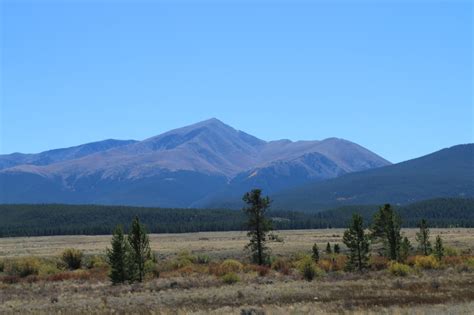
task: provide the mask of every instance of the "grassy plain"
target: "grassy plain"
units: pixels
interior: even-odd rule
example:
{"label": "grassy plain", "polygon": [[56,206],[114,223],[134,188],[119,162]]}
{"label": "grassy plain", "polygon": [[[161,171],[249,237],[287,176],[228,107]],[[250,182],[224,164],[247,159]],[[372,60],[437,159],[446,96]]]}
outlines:
{"label": "grassy plain", "polygon": [[[196,253],[205,253],[214,258],[240,258],[246,255],[243,247],[249,242],[245,232],[231,231],[233,232],[208,232],[173,234],[150,234],[150,241],[152,249],[159,257],[167,258],[184,250]],[[106,247],[110,245],[111,236],[102,235],[98,236],[81,236],[57,236],[0,238],[0,257],[29,256],[57,256],[66,248],[72,247],[81,250],[86,254],[103,254]],[[324,249],[328,242],[342,244],[343,229],[318,229],[314,230],[287,230],[274,232],[283,238],[283,242],[273,242],[269,244],[273,254],[285,256],[301,252],[309,252],[314,243],[318,243],[320,249]],[[474,228],[453,228],[451,229],[431,229],[432,242],[438,233],[443,239],[446,245],[462,249],[474,248]],[[415,244],[415,234],[419,229],[402,229],[402,232]]]}
{"label": "grassy plain", "polygon": [[[242,249],[247,242],[246,232],[213,232],[203,233],[150,235],[151,245],[162,262],[173,260],[179,252],[187,251],[193,254],[208,254],[211,260],[211,265],[194,265],[175,270],[163,271],[159,278],[151,278],[143,283],[112,286],[108,280],[106,270],[96,269],[64,273],[61,277],[51,277],[42,279],[28,278],[12,283],[0,282],[0,314],[234,314],[320,314],[331,313],[382,314],[471,314],[474,307],[474,271],[453,258],[444,267],[434,270],[421,270],[413,267],[407,276],[399,277],[390,274],[387,269],[370,271],[363,274],[338,271],[330,271],[311,282],[304,281],[296,269],[285,272],[270,270],[262,276],[248,264],[239,274],[240,281],[234,284],[226,284],[210,270],[213,263],[217,263],[227,258],[233,258],[245,262],[248,254]],[[0,239],[0,259],[6,260],[18,257],[36,256],[48,259],[56,257],[66,248],[72,247],[82,250],[87,255],[103,254],[110,241],[110,236],[53,236],[55,237],[9,238]],[[317,230],[278,231],[284,242],[270,242],[273,255],[280,257],[293,257],[302,252],[309,253],[315,241],[323,252],[327,242],[341,244],[343,229]],[[447,246],[466,252],[474,250],[474,229],[431,229],[432,238],[439,234],[443,237]],[[415,229],[404,229],[403,233],[415,244]]]}

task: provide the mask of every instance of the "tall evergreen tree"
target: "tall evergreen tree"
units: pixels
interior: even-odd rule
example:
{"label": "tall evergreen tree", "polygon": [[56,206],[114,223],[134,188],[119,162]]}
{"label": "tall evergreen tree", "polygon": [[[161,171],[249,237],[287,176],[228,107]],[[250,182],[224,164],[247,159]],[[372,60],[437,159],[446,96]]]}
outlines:
{"label": "tall evergreen tree", "polygon": [[247,225],[249,230],[247,234],[251,240],[247,246],[249,248],[252,254],[252,259],[256,264],[262,265],[268,262],[268,252],[269,250],[266,245],[267,238],[266,235],[272,229],[271,221],[266,218],[265,215],[269,208],[271,202],[268,197],[262,197],[260,189],[255,189],[243,195],[243,201],[248,205],[242,209],[248,215],[248,221]]}
{"label": "tall evergreen tree", "polygon": [[444,248],[442,240],[440,236],[438,235],[437,235],[435,243],[435,245],[433,253],[434,255],[437,259],[439,262],[444,256]]}
{"label": "tall evergreen tree", "polygon": [[369,237],[365,234],[363,225],[363,221],[362,217],[358,214],[354,214],[350,226],[344,233],[343,239],[343,243],[347,246],[349,250],[348,261],[346,267],[349,270],[357,270],[361,271],[368,266],[369,254]]}
{"label": "tall evergreen tree", "polygon": [[320,257],[319,256],[319,249],[317,244],[315,243],[312,248],[312,257],[314,261],[318,262]]}
{"label": "tall evergreen tree", "polygon": [[128,241],[130,245],[132,267],[130,271],[132,274],[130,279],[135,280],[142,282],[144,278],[145,272],[145,262],[151,258],[151,251],[149,243],[149,239],[145,228],[139,221],[137,216],[133,221],[129,232]]}
{"label": "tall evergreen tree", "polygon": [[380,208],[378,212],[374,214],[373,223],[371,229],[371,237],[376,241],[380,240],[382,243],[382,254],[392,260],[400,260],[401,228],[401,221],[400,216],[396,213],[394,211],[390,204],[386,204]]}
{"label": "tall evergreen tree", "polygon": [[127,263],[127,241],[124,236],[122,226],[118,225],[114,230],[111,242],[112,249],[107,249],[107,259],[110,266],[110,271],[109,276],[113,284],[122,283],[127,280],[128,261]]}
{"label": "tall evergreen tree", "polygon": [[423,218],[418,225],[420,231],[416,233],[416,239],[419,244],[419,250],[426,256],[430,254],[431,252],[431,244],[429,240],[430,234],[430,230],[429,230],[427,221]]}

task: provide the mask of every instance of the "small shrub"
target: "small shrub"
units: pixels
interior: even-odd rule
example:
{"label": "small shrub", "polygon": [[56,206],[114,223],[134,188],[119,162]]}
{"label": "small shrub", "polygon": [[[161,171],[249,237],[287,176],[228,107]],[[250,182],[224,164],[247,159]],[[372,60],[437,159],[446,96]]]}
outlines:
{"label": "small shrub", "polygon": [[444,246],[444,252],[445,256],[453,257],[454,256],[458,256],[460,255],[460,251],[458,249],[448,246]]}
{"label": "small shrub", "polygon": [[415,268],[416,267],[420,269],[435,269],[439,268],[439,263],[435,257],[431,255],[429,256],[415,256],[414,261]]}
{"label": "small shrub", "polygon": [[269,241],[279,242],[283,243],[284,241],[283,237],[277,234],[271,233],[268,236]]}
{"label": "small shrub", "polygon": [[377,271],[379,270],[383,270],[387,268],[389,264],[389,260],[385,257],[381,256],[371,256],[369,260],[369,265],[372,270]]}
{"label": "small shrub", "polygon": [[288,260],[283,258],[278,258],[274,260],[271,266],[272,269],[278,271],[278,272],[282,272],[284,270],[289,270],[291,266]]}
{"label": "small shrub", "polygon": [[326,272],[328,272],[332,270],[332,264],[331,260],[327,259],[323,259],[318,262],[318,267],[325,271]]}
{"label": "small shrub", "polygon": [[153,273],[153,272],[157,266],[155,262],[153,260],[149,259],[150,260],[145,261],[144,268],[145,274],[149,274]]}
{"label": "small shrub", "polygon": [[303,266],[302,270],[302,274],[305,280],[310,281],[312,281],[314,278],[316,274],[315,268],[313,263],[309,264],[307,264]]}
{"label": "small shrub", "polygon": [[345,267],[347,264],[348,257],[345,255],[336,255],[336,256],[332,261],[332,271],[341,271],[345,269]]}
{"label": "small shrub", "polygon": [[396,262],[392,262],[389,266],[389,272],[393,275],[402,277],[408,275],[411,271],[410,267],[407,265],[400,263]]}
{"label": "small shrub", "polygon": [[466,259],[465,264],[468,268],[468,269],[473,270],[474,270],[474,257],[470,257]]}
{"label": "small shrub", "polygon": [[231,272],[224,274],[222,277],[223,282],[227,284],[233,284],[239,282],[240,280],[239,276],[237,274],[233,272]]}
{"label": "small shrub", "polygon": [[324,275],[324,271],[318,267],[316,266],[314,262],[310,256],[308,256],[301,259],[298,263],[298,269],[301,274],[305,280],[310,281],[311,281],[316,277]]}
{"label": "small shrub", "polygon": [[216,262],[210,262],[208,266],[208,273],[211,275],[220,276],[220,264]]}
{"label": "small shrub", "polygon": [[268,266],[263,266],[257,265],[255,268],[255,269],[257,273],[260,277],[264,277],[265,276],[269,273],[270,269]]}
{"label": "small shrub", "polygon": [[6,274],[11,276],[26,277],[30,275],[38,275],[40,268],[41,264],[38,258],[32,257],[23,257],[25,258],[20,258],[9,260],[5,262],[4,271]]}
{"label": "small shrub", "polygon": [[67,268],[71,270],[79,269],[81,266],[83,255],[82,251],[72,248],[67,248],[69,249],[65,249],[61,255],[61,257],[62,261],[66,264]]}
{"label": "small shrub", "polygon": [[88,256],[85,260],[85,264],[86,268],[90,269],[97,268],[107,268],[108,266],[107,262],[105,258],[105,257],[98,255],[94,255],[92,256]]}
{"label": "small shrub", "polygon": [[231,259],[227,259],[220,264],[220,273],[222,274],[233,273],[231,272],[236,273],[241,272],[243,269],[243,265],[239,261]]}
{"label": "small shrub", "polygon": [[55,261],[43,261],[40,266],[38,273],[39,276],[51,275],[52,274],[59,273],[60,271]]}
{"label": "small shrub", "polygon": [[210,257],[208,255],[204,254],[200,254],[196,256],[196,262],[199,264],[208,264],[210,261]]}
{"label": "small shrub", "polygon": [[177,257],[172,260],[170,264],[171,265],[171,269],[175,270],[190,266],[196,261],[196,258],[187,251],[183,251],[179,253]]}
{"label": "small shrub", "polygon": [[2,261],[0,258],[0,273],[3,272],[4,272],[4,267],[5,263],[3,259]]}

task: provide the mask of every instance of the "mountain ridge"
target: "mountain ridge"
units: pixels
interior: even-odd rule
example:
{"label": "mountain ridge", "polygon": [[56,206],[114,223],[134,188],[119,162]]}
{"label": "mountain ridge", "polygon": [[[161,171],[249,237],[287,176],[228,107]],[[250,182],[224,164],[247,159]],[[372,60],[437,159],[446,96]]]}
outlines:
{"label": "mountain ridge", "polygon": [[[217,119],[213,118],[195,124],[175,129],[141,141],[118,142],[108,147],[99,147],[77,157],[63,158],[46,165],[18,164],[0,170],[0,202],[41,202],[52,198],[60,202],[102,202],[106,204],[119,204],[190,207],[200,200],[204,200],[227,186],[238,185],[240,190],[253,188],[256,179],[266,182],[263,188],[270,192],[313,179],[325,179],[352,172],[391,164],[387,160],[356,144],[344,139],[330,138],[319,141],[298,141],[280,140],[267,142],[223,123]],[[20,178],[28,178],[28,189],[22,187]],[[252,173],[258,174],[255,178],[249,177]],[[7,157],[0,155],[0,162]],[[178,200],[181,191],[183,200]]]}

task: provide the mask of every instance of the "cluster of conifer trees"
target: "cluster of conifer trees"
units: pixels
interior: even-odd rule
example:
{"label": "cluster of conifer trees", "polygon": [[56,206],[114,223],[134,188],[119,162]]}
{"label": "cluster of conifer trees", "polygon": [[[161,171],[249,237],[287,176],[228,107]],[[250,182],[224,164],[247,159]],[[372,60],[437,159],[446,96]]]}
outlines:
{"label": "cluster of conifer trees", "polygon": [[[413,248],[407,237],[402,235],[401,230],[401,218],[389,204],[385,204],[374,216],[373,220],[369,233],[365,233],[363,221],[362,217],[358,214],[354,214],[348,229],[344,232],[343,241],[349,251],[347,269],[360,271],[368,267],[368,263],[370,255],[370,249],[371,245],[376,246],[380,255],[387,258],[392,261],[405,262]],[[440,261],[444,255],[443,241],[439,235],[436,238],[435,248],[431,252],[431,245],[429,239],[429,229],[426,220],[422,219],[418,225],[420,230],[416,235],[416,239],[419,244],[419,250],[425,255],[433,254]]]}
{"label": "cluster of conifer trees", "polygon": [[[343,236],[343,242],[348,249],[346,269],[350,271],[356,270],[361,271],[368,268],[371,246],[376,247],[378,254],[387,258],[392,261],[405,262],[413,248],[407,237],[402,235],[401,231],[402,221],[400,215],[388,204],[386,204],[375,213],[368,233],[366,233],[363,219],[360,214],[354,213],[351,221]],[[149,240],[145,228],[136,217],[132,222],[128,237],[124,236],[123,230],[120,225],[115,228],[111,244],[112,248],[107,251],[108,261],[111,267],[110,278],[114,284],[126,282],[143,281],[145,274],[145,266],[148,261],[155,262],[150,249]],[[249,242],[246,248],[250,251],[252,262],[261,265],[269,264],[270,258],[270,250],[266,244],[268,240],[268,234],[272,229],[272,222],[267,216],[271,201],[268,196],[264,198],[260,189],[255,189],[243,195],[243,200],[246,204],[243,211],[247,218],[247,226]],[[444,249],[442,240],[438,234],[433,250],[429,240],[430,232],[426,220],[422,219],[419,224],[419,231],[416,235],[416,239],[419,244],[419,250],[425,255],[433,254],[440,261],[444,255]],[[328,241],[325,254],[340,253],[340,247],[338,243],[333,246]],[[312,248],[312,260],[319,261],[319,248],[315,243]]]}
{"label": "cluster of conifer trees", "polygon": [[110,278],[114,284],[126,282],[143,281],[145,274],[145,264],[149,261],[154,261],[154,255],[152,255],[149,243],[149,239],[145,228],[139,221],[137,216],[132,222],[128,237],[123,234],[123,229],[120,225],[115,228],[111,243],[111,249],[107,249],[107,258],[111,268],[110,274]]}

